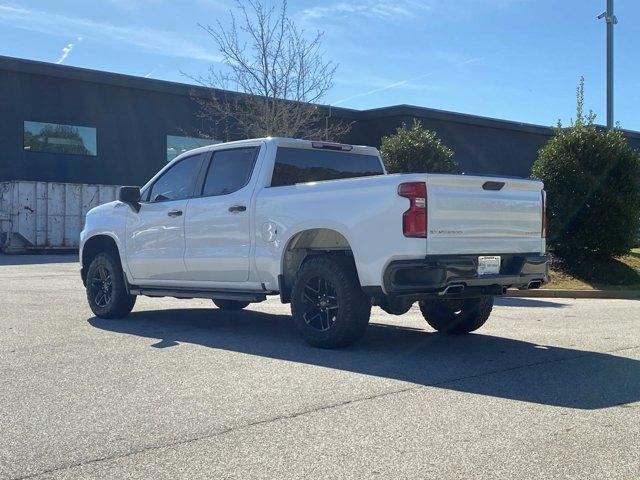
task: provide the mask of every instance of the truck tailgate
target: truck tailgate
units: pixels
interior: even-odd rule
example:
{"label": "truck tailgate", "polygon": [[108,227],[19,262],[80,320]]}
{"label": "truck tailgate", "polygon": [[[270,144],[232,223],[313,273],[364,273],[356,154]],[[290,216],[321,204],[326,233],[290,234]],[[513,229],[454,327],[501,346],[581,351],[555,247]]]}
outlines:
{"label": "truck tailgate", "polygon": [[427,178],[427,202],[428,216],[427,255],[446,254],[488,254],[545,252],[545,241],[541,238],[542,218],[542,183],[538,181],[519,179],[458,175],[445,175],[429,174]]}

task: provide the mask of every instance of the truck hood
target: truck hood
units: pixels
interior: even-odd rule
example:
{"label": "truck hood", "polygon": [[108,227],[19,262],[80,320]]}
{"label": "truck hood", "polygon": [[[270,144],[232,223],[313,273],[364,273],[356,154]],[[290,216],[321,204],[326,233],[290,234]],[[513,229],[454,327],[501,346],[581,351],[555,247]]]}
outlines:
{"label": "truck hood", "polygon": [[122,205],[122,202],[115,200],[95,207],[87,212],[87,216],[99,216],[108,213],[112,212],[118,205]]}

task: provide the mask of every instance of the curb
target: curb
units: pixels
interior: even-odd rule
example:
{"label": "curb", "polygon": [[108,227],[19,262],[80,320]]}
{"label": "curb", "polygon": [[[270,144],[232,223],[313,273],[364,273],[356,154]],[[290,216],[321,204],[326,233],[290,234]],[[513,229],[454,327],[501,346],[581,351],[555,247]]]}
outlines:
{"label": "curb", "polygon": [[573,298],[596,299],[629,299],[640,300],[640,290],[566,290],[546,289],[523,290],[508,290],[505,296],[510,297],[550,298]]}

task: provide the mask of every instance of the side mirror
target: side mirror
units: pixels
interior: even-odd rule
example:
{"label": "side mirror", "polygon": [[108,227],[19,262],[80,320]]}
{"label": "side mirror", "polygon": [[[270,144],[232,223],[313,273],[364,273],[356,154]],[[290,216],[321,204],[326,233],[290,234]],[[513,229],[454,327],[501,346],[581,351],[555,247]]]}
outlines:
{"label": "side mirror", "polygon": [[118,195],[118,200],[122,202],[130,205],[137,213],[140,209],[140,198],[141,200],[140,188],[135,186],[123,186],[119,188]]}

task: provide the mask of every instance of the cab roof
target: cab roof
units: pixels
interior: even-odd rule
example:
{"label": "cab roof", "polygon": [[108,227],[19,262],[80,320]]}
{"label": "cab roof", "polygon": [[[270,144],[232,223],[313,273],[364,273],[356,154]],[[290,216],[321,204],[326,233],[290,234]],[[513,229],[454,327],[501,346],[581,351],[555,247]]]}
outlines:
{"label": "cab roof", "polygon": [[376,147],[353,145],[317,140],[298,139],[283,137],[264,137],[262,138],[248,139],[221,143],[200,147],[187,151],[176,157],[178,159],[189,154],[200,153],[232,147],[253,146],[263,143],[265,144],[269,143],[277,147],[283,147],[305,149],[319,149],[355,153],[361,155],[380,155]]}

